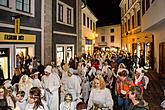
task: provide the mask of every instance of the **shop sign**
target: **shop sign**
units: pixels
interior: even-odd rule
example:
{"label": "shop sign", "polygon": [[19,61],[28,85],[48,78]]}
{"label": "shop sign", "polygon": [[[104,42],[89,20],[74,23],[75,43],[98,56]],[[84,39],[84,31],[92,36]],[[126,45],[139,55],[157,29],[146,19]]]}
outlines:
{"label": "shop sign", "polygon": [[21,34],[9,33],[0,32],[0,42],[24,42],[35,43],[36,41],[36,35],[25,34]]}

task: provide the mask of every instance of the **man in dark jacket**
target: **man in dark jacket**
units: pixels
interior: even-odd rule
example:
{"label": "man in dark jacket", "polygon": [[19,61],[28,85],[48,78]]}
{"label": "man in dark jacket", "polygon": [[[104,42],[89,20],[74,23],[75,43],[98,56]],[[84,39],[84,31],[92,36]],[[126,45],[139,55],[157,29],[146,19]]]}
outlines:
{"label": "man in dark jacket", "polygon": [[37,64],[37,69],[39,73],[38,77],[41,81],[41,77],[45,74],[44,73],[45,66],[41,64],[41,61],[38,61]]}

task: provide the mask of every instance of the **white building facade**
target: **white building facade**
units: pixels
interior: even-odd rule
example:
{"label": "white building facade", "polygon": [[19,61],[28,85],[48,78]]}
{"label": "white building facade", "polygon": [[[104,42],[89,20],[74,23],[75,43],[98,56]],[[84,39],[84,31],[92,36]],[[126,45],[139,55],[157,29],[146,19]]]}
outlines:
{"label": "white building facade", "polygon": [[101,49],[102,50],[113,50],[119,48],[121,48],[121,25],[119,24],[114,25],[106,26],[98,27],[96,33],[97,31],[98,37],[96,37],[95,47],[97,47]]}
{"label": "white building facade", "polygon": [[89,8],[89,7],[86,6],[86,7],[82,9],[82,32],[81,36],[82,34],[81,41],[81,49],[82,53],[86,53],[87,55],[87,53],[92,54],[93,52],[95,42],[96,32],[96,25],[97,19],[95,15],[93,13]]}
{"label": "white building facade", "polygon": [[165,49],[165,15],[164,10],[165,4],[165,0],[141,0],[142,14],[142,31],[147,32],[151,32],[153,34],[154,44],[154,69],[159,73],[164,76],[165,72],[165,67],[164,69],[165,63],[165,53],[164,55]]}
{"label": "white building facade", "polygon": [[141,9],[141,0],[121,0],[120,6],[121,10],[121,15],[122,33],[122,49],[127,50],[132,56],[136,55],[140,58],[143,54],[145,58],[145,63],[150,66],[152,65],[151,62],[153,56],[152,52],[153,53],[152,49],[153,47],[153,41],[152,34],[148,32],[142,32],[141,25],[142,20],[141,19],[142,12]]}

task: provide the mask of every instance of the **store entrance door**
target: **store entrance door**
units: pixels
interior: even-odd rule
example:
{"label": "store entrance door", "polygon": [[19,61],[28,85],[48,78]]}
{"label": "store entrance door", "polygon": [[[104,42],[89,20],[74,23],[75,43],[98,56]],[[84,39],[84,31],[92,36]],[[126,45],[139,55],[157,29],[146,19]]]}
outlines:
{"label": "store entrance door", "polygon": [[63,59],[64,63],[69,63],[69,61],[71,57],[74,58],[74,45],[64,45],[58,44],[56,47],[56,63],[58,67],[61,63]]}
{"label": "store entrance door", "polygon": [[9,66],[9,48],[0,48],[0,62],[1,68],[3,72],[5,80],[6,79],[10,79]]}

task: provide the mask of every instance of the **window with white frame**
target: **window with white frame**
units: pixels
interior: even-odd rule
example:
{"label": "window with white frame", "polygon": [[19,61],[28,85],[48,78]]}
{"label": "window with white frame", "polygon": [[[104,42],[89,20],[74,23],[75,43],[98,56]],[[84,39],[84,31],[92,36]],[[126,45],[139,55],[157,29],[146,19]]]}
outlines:
{"label": "window with white frame", "polygon": [[63,5],[59,4],[58,5],[58,21],[64,22],[63,21]]}
{"label": "window with white frame", "polygon": [[16,0],[16,10],[17,10],[30,13],[30,2],[32,1],[28,0]]}
{"label": "window with white frame", "polygon": [[73,26],[73,8],[70,6],[60,1],[58,1],[57,12],[57,23],[65,24],[66,25]]}
{"label": "window with white frame", "polygon": [[71,9],[69,8],[67,8],[67,24],[71,24],[71,20],[72,22],[71,17],[72,19],[71,13]]}
{"label": "window with white frame", "polygon": [[8,0],[0,0],[0,5],[8,7]]}

